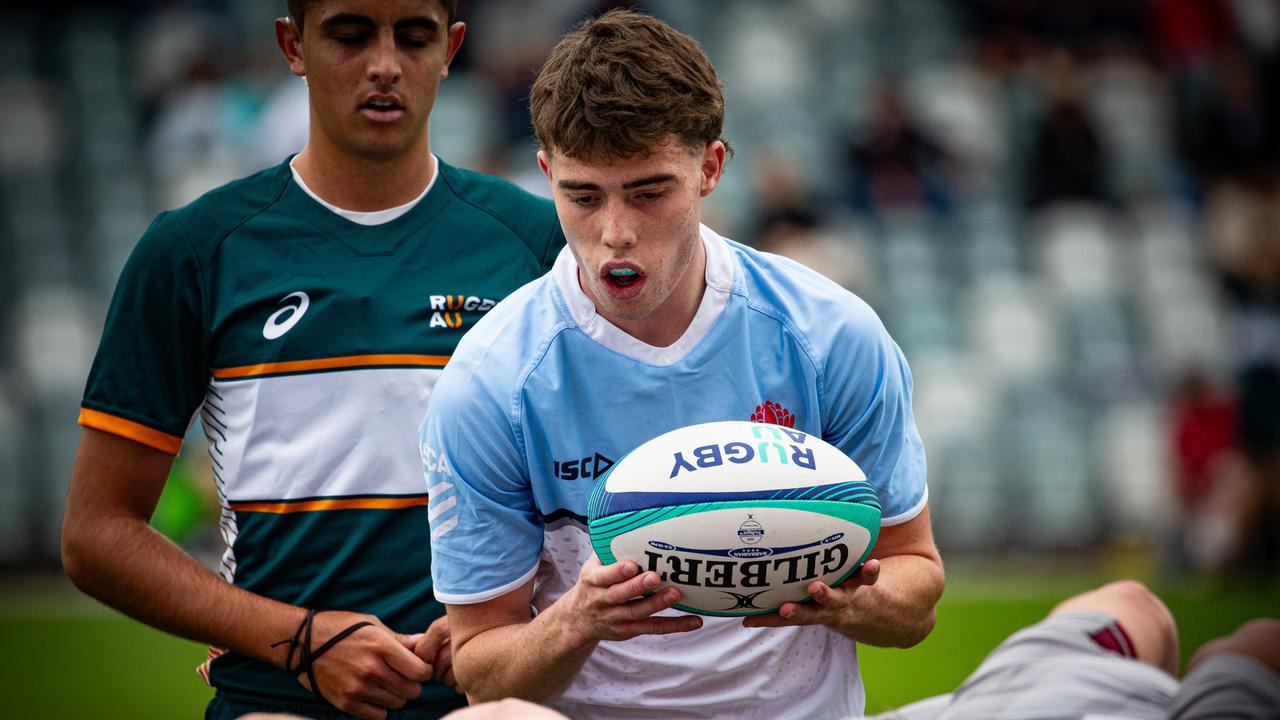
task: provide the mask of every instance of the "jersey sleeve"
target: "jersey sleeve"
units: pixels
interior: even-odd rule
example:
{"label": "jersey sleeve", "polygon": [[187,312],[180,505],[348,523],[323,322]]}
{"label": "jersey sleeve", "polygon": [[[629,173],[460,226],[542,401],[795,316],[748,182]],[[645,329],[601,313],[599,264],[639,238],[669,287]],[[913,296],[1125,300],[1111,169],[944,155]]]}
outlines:
{"label": "jersey sleeve", "polygon": [[845,451],[860,467],[877,490],[882,508],[882,526],[902,524],[919,515],[927,502],[927,468],[923,444],[914,420],[911,401],[912,379],[908,365],[901,351],[873,311],[861,300],[851,298],[843,314],[845,322],[833,324],[834,339],[827,352],[823,382],[824,439]]}
{"label": "jersey sleeve", "polygon": [[436,598],[447,604],[470,604],[486,601],[515,590],[534,576],[541,554],[543,529],[537,518],[531,488],[513,420],[508,412],[510,392],[502,392],[497,379],[479,376],[465,358],[454,358],[435,386],[420,433],[420,446],[428,485],[432,551],[432,577]]}
{"label": "jersey sleeve", "polygon": [[102,338],[88,377],[79,420],[82,425],[115,434],[175,455],[192,417],[202,401],[208,380],[207,339],[204,329],[202,279],[199,264],[186,233],[171,213],[159,215],[134,248],[120,276],[106,319]]}

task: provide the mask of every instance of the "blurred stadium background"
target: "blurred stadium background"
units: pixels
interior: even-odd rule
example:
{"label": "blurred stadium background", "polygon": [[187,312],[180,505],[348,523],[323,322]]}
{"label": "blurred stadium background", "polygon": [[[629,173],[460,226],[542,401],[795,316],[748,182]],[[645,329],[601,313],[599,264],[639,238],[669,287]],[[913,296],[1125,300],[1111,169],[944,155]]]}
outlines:
{"label": "blurred stadium background", "polygon": [[[547,49],[576,19],[615,5],[640,6],[699,38],[722,75],[736,157],[708,208],[708,223],[729,237],[799,258],[866,297],[902,345],[915,372],[917,419],[929,450],[932,508],[950,579],[937,633],[915,651],[865,651],[870,712],[953,686],[1006,632],[1041,615],[1056,598],[1108,578],[1133,575],[1151,582],[1175,606],[1187,648],[1253,614],[1280,614],[1280,88],[1280,4],[1274,0],[653,0],[641,3],[579,0],[460,0],[468,36],[431,119],[433,151],[450,162],[499,174],[542,193],[527,122],[526,90]],[[208,693],[191,671],[203,652],[118,617],[73,593],[57,572],[59,519],[78,437],[77,406],[117,273],[151,216],[300,149],[306,137],[306,88],[287,73],[270,32],[284,0],[59,1],[8,10],[0,33],[0,352],[0,687],[28,716],[195,717]],[[157,512],[156,525],[200,556],[214,557],[218,540],[206,459],[195,429]]]}

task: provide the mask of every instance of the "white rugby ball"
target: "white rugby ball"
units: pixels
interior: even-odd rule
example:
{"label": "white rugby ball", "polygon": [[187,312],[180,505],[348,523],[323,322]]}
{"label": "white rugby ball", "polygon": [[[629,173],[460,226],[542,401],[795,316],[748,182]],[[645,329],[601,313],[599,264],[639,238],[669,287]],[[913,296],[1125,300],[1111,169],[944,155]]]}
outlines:
{"label": "white rugby ball", "polygon": [[665,583],[682,591],[676,608],[705,615],[732,616],[774,612],[782,603],[808,601],[806,587],[816,579],[833,586],[852,576],[865,561],[878,536],[881,510],[875,491],[858,465],[841,451],[817,437],[787,427],[738,421],[722,421],[689,426],[660,435],[630,452],[597,481],[587,511],[593,548],[603,564],[632,559],[643,571],[656,570]]}

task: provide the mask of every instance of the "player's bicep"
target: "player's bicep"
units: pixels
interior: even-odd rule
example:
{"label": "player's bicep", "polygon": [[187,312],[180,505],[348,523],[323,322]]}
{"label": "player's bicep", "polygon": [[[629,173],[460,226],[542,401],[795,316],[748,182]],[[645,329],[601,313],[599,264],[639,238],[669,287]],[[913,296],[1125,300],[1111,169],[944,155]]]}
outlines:
{"label": "player's bicep", "polygon": [[[77,585],[92,577],[104,556],[102,550],[112,544],[107,540],[119,519],[145,523],[149,521],[163,489],[173,457],[163,452],[122,437],[87,427],[82,434],[72,475],[62,526],[61,547],[64,571]],[[129,556],[112,553],[104,557],[127,561]]]}
{"label": "player's bicep", "polygon": [[927,504],[915,517],[901,524],[882,527],[875,546],[868,557],[882,560],[889,557],[911,555],[922,557],[940,563],[940,557],[932,533],[929,508]]}
{"label": "player's bicep", "polygon": [[532,618],[532,601],[534,582],[529,580],[513,591],[486,601],[470,604],[446,604],[455,655],[462,653],[469,642],[488,631],[507,626],[528,623]]}
{"label": "player's bicep", "polygon": [[95,516],[129,516],[149,521],[165,483],[174,456],[129,439],[91,428],[84,428],[78,450],[67,501],[67,522],[73,522]]}

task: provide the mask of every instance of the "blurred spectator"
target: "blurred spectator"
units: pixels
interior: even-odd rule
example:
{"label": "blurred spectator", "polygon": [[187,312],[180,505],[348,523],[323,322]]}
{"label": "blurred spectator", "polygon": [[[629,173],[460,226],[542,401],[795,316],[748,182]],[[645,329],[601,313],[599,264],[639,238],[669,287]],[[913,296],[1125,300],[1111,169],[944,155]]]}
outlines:
{"label": "blurred spectator", "polygon": [[1185,510],[1194,511],[1205,504],[1211,491],[1215,468],[1234,450],[1236,442],[1237,416],[1236,404],[1232,398],[1214,385],[1201,369],[1191,370],[1181,381],[1174,396],[1174,429],[1180,499]]}
{"label": "blurred spectator", "polygon": [[945,213],[950,207],[946,178],[947,154],[941,146],[913,117],[904,94],[896,81],[886,81],[873,98],[870,118],[865,127],[855,129],[848,139],[846,147],[846,168],[851,178],[850,206],[855,210],[872,214],[888,210],[924,208]]}
{"label": "blurred spectator", "polygon": [[813,198],[812,189],[805,186],[794,163],[786,154],[771,149],[765,151],[756,163],[753,174],[756,209],[753,225],[745,234],[752,244],[758,247],[769,245],[794,235],[810,233],[816,229],[820,222]]}
{"label": "blurred spectator", "polygon": [[1240,564],[1265,576],[1280,569],[1280,174],[1274,170],[1246,185],[1222,183],[1211,197],[1207,229],[1231,306],[1238,380],[1240,441],[1248,467],[1249,482],[1242,520],[1242,545],[1237,556]]}
{"label": "blurred spectator", "polygon": [[1274,163],[1277,133],[1266,116],[1266,110],[1260,90],[1260,79],[1255,68],[1239,53],[1230,53],[1214,64],[1201,99],[1181,121],[1181,141],[1183,152],[1197,175],[1210,182],[1224,176],[1240,177],[1256,170],[1260,164]]}
{"label": "blurred spectator", "polygon": [[1237,407],[1233,398],[1213,383],[1202,369],[1190,370],[1180,381],[1173,398],[1173,445],[1176,464],[1177,497],[1180,512],[1175,533],[1177,564],[1201,570],[1220,569],[1237,543],[1239,514],[1237,508],[1241,481],[1236,447],[1237,433]]}
{"label": "blurred spectator", "polygon": [[1046,53],[1045,72],[1046,109],[1039,121],[1027,183],[1029,205],[1034,208],[1062,200],[1103,201],[1105,160],[1099,135],[1084,107],[1081,80],[1076,62],[1065,50],[1059,49]]}

